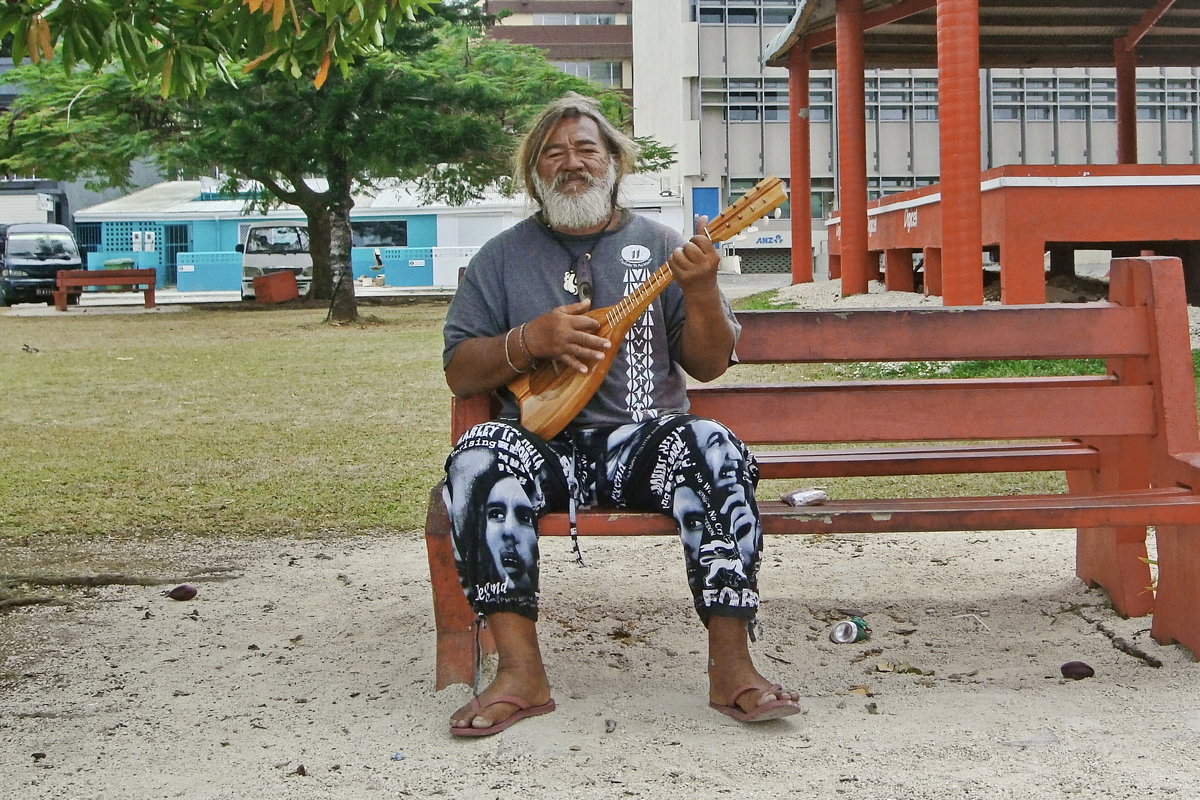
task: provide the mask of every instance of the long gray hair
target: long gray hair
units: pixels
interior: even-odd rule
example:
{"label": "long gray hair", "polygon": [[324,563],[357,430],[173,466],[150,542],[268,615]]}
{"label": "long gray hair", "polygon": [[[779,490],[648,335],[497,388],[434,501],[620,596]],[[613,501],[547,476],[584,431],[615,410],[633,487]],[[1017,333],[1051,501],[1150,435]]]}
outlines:
{"label": "long gray hair", "polygon": [[603,114],[597,100],[569,91],[564,97],[549,103],[532,125],[522,140],[515,155],[515,178],[524,191],[541,205],[543,201],[533,179],[540,156],[551,133],[562,120],[583,117],[591,118],[597,125],[613,161],[616,173],[614,193],[624,177],[634,171],[640,149],[633,140],[614,126]]}

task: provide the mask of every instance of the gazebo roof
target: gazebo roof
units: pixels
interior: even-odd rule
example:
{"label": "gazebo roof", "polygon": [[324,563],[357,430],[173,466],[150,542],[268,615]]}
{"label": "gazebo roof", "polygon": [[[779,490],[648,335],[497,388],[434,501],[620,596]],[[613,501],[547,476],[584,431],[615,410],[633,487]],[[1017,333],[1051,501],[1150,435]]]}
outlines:
{"label": "gazebo roof", "polygon": [[[1200,0],[1070,0],[1050,3],[1039,0],[979,0],[980,67],[1038,67],[1113,66],[1114,39],[1132,37],[1135,41],[1137,66],[1200,66]],[[864,0],[864,65],[869,68],[936,68],[936,0]],[[801,0],[792,21],[764,50],[762,62],[769,66],[786,66],[788,51],[803,37],[815,45],[810,56],[811,68],[826,69],[834,67],[835,0]]]}

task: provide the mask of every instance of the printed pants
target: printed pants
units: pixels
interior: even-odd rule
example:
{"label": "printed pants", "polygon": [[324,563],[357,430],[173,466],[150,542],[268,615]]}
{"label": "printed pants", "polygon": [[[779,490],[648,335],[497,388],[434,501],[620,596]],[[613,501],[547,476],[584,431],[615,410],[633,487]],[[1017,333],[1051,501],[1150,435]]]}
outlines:
{"label": "printed pants", "polygon": [[572,498],[578,507],[606,506],[664,513],[674,517],[679,527],[688,579],[698,613],[705,624],[711,614],[753,619],[758,606],[757,573],[763,539],[754,492],[759,468],[744,445],[721,424],[683,413],[616,427],[565,432],[547,442],[516,425],[498,420],[474,426],[460,439],[447,460],[444,496],[452,524],[454,553],[463,588],[475,612],[485,615],[508,610],[536,620],[538,596],[538,518],[546,512],[567,510]]}

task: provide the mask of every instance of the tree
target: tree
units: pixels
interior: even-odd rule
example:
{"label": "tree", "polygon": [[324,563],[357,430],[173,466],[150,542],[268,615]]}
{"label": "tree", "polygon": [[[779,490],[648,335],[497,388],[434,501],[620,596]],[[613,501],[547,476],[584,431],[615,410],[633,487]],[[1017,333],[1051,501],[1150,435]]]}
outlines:
{"label": "tree", "polygon": [[[95,75],[64,72],[44,67],[14,71],[25,88],[0,148],[0,168],[17,173],[36,171],[47,177],[72,178],[92,173],[94,183],[119,185],[128,175],[128,160],[144,147],[167,169],[201,174],[216,166],[236,181],[253,180],[266,189],[259,202],[287,201],[302,209],[308,220],[314,263],[313,302],[331,301],[333,319],[350,320],[358,315],[351,282],[334,278],[349,271],[351,209],[355,189],[392,176],[417,181],[426,197],[456,204],[480,195],[486,186],[505,183],[511,152],[527,118],[548,101],[570,90],[593,94],[599,88],[554,69],[538,49],[474,37],[457,10],[448,8],[423,15],[394,35],[390,49],[359,58],[346,72],[330,76],[322,88],[278,71],[253,72],[238,86],[212,81],[205,98],[162,99],[149,87],[131,82],[127,74],[113,69]],[[650,142],[651,166],[659,167],[674,154]],[[609,91],[603,99],[613,117],[624,115],[620,96]],[[314,188],[310,177],[324,178],[326,189]]]}
{"label": "tree", "polygon": [[12,35],[12,55],[17,65],[27,56],[35,63],[57,57],[69,69],[85,62],[95,71],[114,63],[122,64],[130,80],[140,80],[156,74],[162,96],[202,94],[215,76],[230,80],[229,63],[249,60],[247,67],[274,70],[297,77],[308,74],[318,89],[334,68],[344,73],[360,56],[377,50],[398,31],[413,21],[417,12],[429,12],[438,0],[10,0],[0,7],[0,37]]}

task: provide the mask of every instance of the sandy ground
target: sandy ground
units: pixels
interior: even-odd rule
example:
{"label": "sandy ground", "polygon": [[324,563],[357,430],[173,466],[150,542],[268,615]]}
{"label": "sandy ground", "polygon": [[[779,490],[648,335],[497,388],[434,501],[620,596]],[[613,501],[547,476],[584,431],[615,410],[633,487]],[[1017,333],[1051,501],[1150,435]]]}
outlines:
{"label": "sandy ground", "polygon": [[[702,630],[690,611],[678,542],[666,539],[584,540],[585,567],[572,562],[566,540],[544,542],[542,639],[559,710],[487,739],[465,741],[447,735],[448,715],[471,695],[466,685],[435,692],[431,603],[423,543],[418,533],[306,540],[93,542],[66,550],[38,537],[6,548],[4,561],[11,573],[125,574],[165,583],[22,590],[62,596],[66,605],[37,605],[0,611],[0,798],[566,798],[852,798],[864,800],[1110,798],[1200,798],[1200,666],[1185,649],[1153,642],[1147,619],[1123,620],[1073,576],[1073,537],[1069,532],[1019,532],[770,538],[762,572],[762,636],[752,649],[763,672],[801,691],[805,714],[748,728],[707,708]],[[838,645],[828,639],[829,628],[850,609],[861,611],[873,631],[866,641]],[[1075,659],[1092,665],[1094,678],[1064,680],[1059,666]],[[192,601],[171,601],[162,591],[185,579],[200,589]]]}
{"label": "sandy ground", "polygon": [[[190,602],[163,597],[164,586],[114,586],[74,591],[68,606],[37,606],[6,613],[5,681],[0,694],[0,798],[585,798],[731,796],[755,798],[916,798],[1200,797],[1200,668],[1182,648],[1154,644],[1145,619],[1123,620],[1072,576],[1072,536],[1053,531],[900,536],[772,538],[763,567],[763,633],[753,652],[766,673],[800,690],[806,714],[747,728],[706,708],[702,633],[690,610],[677,543],[663,538],[584,542],[585,568],[572,563],[565,540],[545,542],[542,636],[559,710],[488,739],[463,741],[447,735],[447,715],[470,696],[465,685],[433,692],[433,640],[423,543],[415,534],[348,539],[159,544],[157,565],[137,572],[162,577],[213,576]],[[99,544],[75,556],[81,574],[140,559],[136,547]],[[863,612],[873,634],[857,644],[834,645],[827,632],[849,607]],[[1059,675],[1062,663],[1087,661],[1096,677],[1070,682]],[[29,562],[46,557],[31,543]]]}

